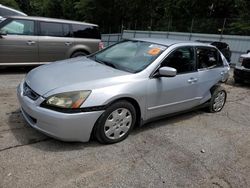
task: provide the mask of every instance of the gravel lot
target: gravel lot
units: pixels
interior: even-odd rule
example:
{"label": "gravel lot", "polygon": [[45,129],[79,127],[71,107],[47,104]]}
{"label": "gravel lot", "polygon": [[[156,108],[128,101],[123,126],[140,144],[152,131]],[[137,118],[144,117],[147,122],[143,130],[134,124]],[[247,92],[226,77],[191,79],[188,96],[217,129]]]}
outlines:
{"label": "gravel lot", "polygon": [[222,112],[215,114],[210,114],[201,110],[176,116],[151,123],[137,129],[123,142],[112,145],[101,145],[94,141],[87,143],[64,143],[47,137],[33,129],[28,127],[21,116],[16,97],[16,87],[26,74],[27,70],[13,68],[1,70],[0,79],[0,188],[31,187],[139,187],[214,187],[222,188],[237,187],[245,188],[250,187],[250,84],[234,85],[231,78],[225,86],[228,92],[228,100]]}

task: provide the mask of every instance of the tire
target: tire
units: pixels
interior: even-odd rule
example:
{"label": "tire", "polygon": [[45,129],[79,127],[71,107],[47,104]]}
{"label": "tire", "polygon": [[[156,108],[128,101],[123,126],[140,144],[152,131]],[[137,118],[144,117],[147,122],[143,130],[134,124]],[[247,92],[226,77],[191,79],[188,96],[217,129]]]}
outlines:
{"label": "tire", "polygon": [[126,101],[118,101],[107,108],[106,110],[101,116],[96,123],[94,130],[94,135],[97,140],[101,143],[106,144],[111,144],[119,142],[125,139],[129,134],[133,128],[135,124],[136,120],[136,111],[134,106],[130,103]]}
{"label": "tire", "polygon": [[89,55],[85,52],[81,51],[78,51],[74,53],[71,55],[71,58],[79,57],[80,56],[84,56]]}
{"label": "tire", "polygon": [[216,87],[216,88],[212,90],[212,95],[209,105],[208,110],[211,114],[212,113],[220,112],[223,108],[225,104],[227,98],[227,94],[225,89],[223,87],[219,86]]}

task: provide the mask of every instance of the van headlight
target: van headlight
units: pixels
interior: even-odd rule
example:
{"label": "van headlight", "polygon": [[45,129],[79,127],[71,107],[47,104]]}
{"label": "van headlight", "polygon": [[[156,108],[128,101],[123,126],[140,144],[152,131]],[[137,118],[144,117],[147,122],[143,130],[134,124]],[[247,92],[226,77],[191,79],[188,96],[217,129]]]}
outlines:
{"label": "van headlight", "polygon": [[80,107],[83,103],[88,97],[90,95],[91,91],[76,91],[72,92],[69,92],[52,95],[53,96],[48,97],[44,104],[44,105],[54,107],[70,109],[75,109],[80,108]]}

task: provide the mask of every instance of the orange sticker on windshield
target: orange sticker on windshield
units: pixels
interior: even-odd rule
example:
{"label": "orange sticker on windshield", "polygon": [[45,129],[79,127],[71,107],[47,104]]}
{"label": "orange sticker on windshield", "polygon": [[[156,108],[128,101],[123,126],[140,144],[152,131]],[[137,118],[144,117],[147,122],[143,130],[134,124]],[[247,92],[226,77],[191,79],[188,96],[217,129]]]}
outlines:
{"label": "orange sticker on windshield", "polygon": [[154,56],[158,55],[161,51],[161,49],[157,48],[153,48],[149,50],[148,53],[150,55]]}

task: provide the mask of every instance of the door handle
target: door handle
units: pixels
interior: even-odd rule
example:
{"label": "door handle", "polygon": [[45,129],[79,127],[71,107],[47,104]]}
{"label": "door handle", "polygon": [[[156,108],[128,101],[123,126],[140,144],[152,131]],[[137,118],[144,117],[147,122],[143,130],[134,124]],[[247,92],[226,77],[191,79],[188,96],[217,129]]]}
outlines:
{"label": "door handle", "polygon": [[65,45],[68,46],[72,45],[72,42],[65,42]]}
{"label": "door handle", "polygon": [[32,45],[36,43],[35,41],[27,41],[26,44],[28,45]]}
{"label": "door handle", "polygon": [[192,84],[193,83],[197,82],[199,80],[196,78],[190,78],[188,81],[188,83]]}

